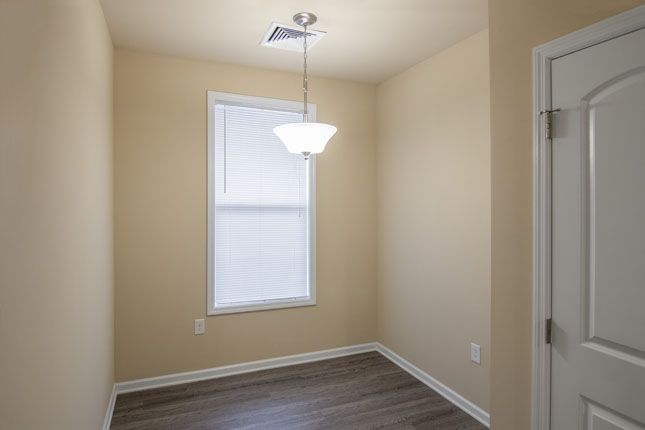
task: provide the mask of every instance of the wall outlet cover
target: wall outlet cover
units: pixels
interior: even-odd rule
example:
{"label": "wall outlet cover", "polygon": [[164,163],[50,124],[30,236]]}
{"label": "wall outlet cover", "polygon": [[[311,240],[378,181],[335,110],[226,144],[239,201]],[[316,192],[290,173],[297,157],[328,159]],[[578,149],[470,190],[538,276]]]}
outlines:
{"label": "wall outlet cover", "polygon": [[471,361],[472,361],[478,364],[481,364],[481,350],[480,345],[473,343],[471,343]]}
{"label": "wall outlet cover", "polygon": [[205,320],[203,319],[198,319],[194,320],[194,334],[197,335],[201,335],[205,333]]}

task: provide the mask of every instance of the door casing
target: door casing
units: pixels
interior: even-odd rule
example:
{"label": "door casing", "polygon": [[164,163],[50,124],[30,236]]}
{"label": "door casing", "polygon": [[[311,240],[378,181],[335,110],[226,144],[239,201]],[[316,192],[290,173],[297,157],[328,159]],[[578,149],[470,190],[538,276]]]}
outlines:
{"label": "door casing", "polygon": [[640,29],[645,28],[645,6],[640,6],[539,46],[533,49],[533,325],[531,430],[550,430],[551,364],[551,345],[546,344],[546,322],[551,316],[551,146],[551,142],[545,135],[546,117],[539,112],[559,108],[551,105],[551,64],[552,60]]}

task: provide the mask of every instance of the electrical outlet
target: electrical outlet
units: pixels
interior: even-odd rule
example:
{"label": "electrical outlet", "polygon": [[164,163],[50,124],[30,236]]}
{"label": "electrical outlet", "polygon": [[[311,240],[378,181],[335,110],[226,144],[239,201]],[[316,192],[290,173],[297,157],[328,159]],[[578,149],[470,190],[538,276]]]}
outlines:
{"label": "electrical outlet", "polygon": [[198,319],[194,320],[194,334],[197,335],[201,335],[205,333],[205,320],[203,319]]}
{"label": "electrical outlet", "polygon": [[480,345],[472,343],[471,344],[471,361],[472,361],[478,364],[481,364],[481,354]]}

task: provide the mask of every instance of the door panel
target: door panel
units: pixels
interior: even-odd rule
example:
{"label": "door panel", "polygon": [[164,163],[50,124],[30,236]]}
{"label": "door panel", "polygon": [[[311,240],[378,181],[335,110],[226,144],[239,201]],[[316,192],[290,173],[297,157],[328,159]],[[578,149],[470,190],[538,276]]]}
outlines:
{"label": "door panel", "polygon": [[584,402],[585,415],[584,420],[584,430],[645,430],[645,428],[637,423],[602,407],[592,403]]}
{"label": "door panel", "polygon": [[553,320],[551,430],[588,430],[645,429],[645,28],[554,60],[552,64],[552,107],[562,109],[553,119],[552,160],[552,316]]}
{"label": "door panel", "polygon": [[590,174],[587,188],[589,195],[586,215],[589,222],[588,276],[587,289],[589,306],[586,315],[587,341],[601,345],[615,352],[614,356],[633,355],[635,359],[643,359],[645,355],[645,289],[642,284],[645,279],[645,185],[645,111],[645,68],[638,68],[629,71],[603,85],[583,100],[583,108],[588,124],[588,134],[585,138],[589,147],[588,170]]}

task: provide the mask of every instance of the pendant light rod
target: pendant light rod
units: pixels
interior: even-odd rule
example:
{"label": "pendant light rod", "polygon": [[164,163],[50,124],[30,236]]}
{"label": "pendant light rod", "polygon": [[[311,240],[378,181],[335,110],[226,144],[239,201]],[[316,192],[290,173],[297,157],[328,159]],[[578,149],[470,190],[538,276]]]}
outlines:
{"label": "pendant light rod", "polygon": [[308,105],[307,101],[308,93],[307,59],[307,27],[316,23],[317,22],[317,18],[315,14],[307,12],[302,12],[293,16],[293,21],[298,25],[304,27],[303,60],[303,66],[304,70],[303,81],[304,105],[303,118],[303,122],[309,122],[308,113]]}
{"label": "pendant light rod", "polygon": [[[308,94],[307,68],[307,25],[306,23],[303,25],[304,29],[304,40],[303,44],[304,58],[304,67],[303,84],[304,102],[303,119],[303,123],[309,123],[308,108],[308,102],[307,98]],[[310,152],[303,152],[304,159],[309,160]]]}
{"label": "pendant light rod", "polygon": [[308,92],[307,69],[307,25],[305,22],[304,27],[304,41],[303,45],[304,57],[304,66],[303,85],[304,101],[303,122],[309,122],[308,113],[308,105],[307,101]]}

